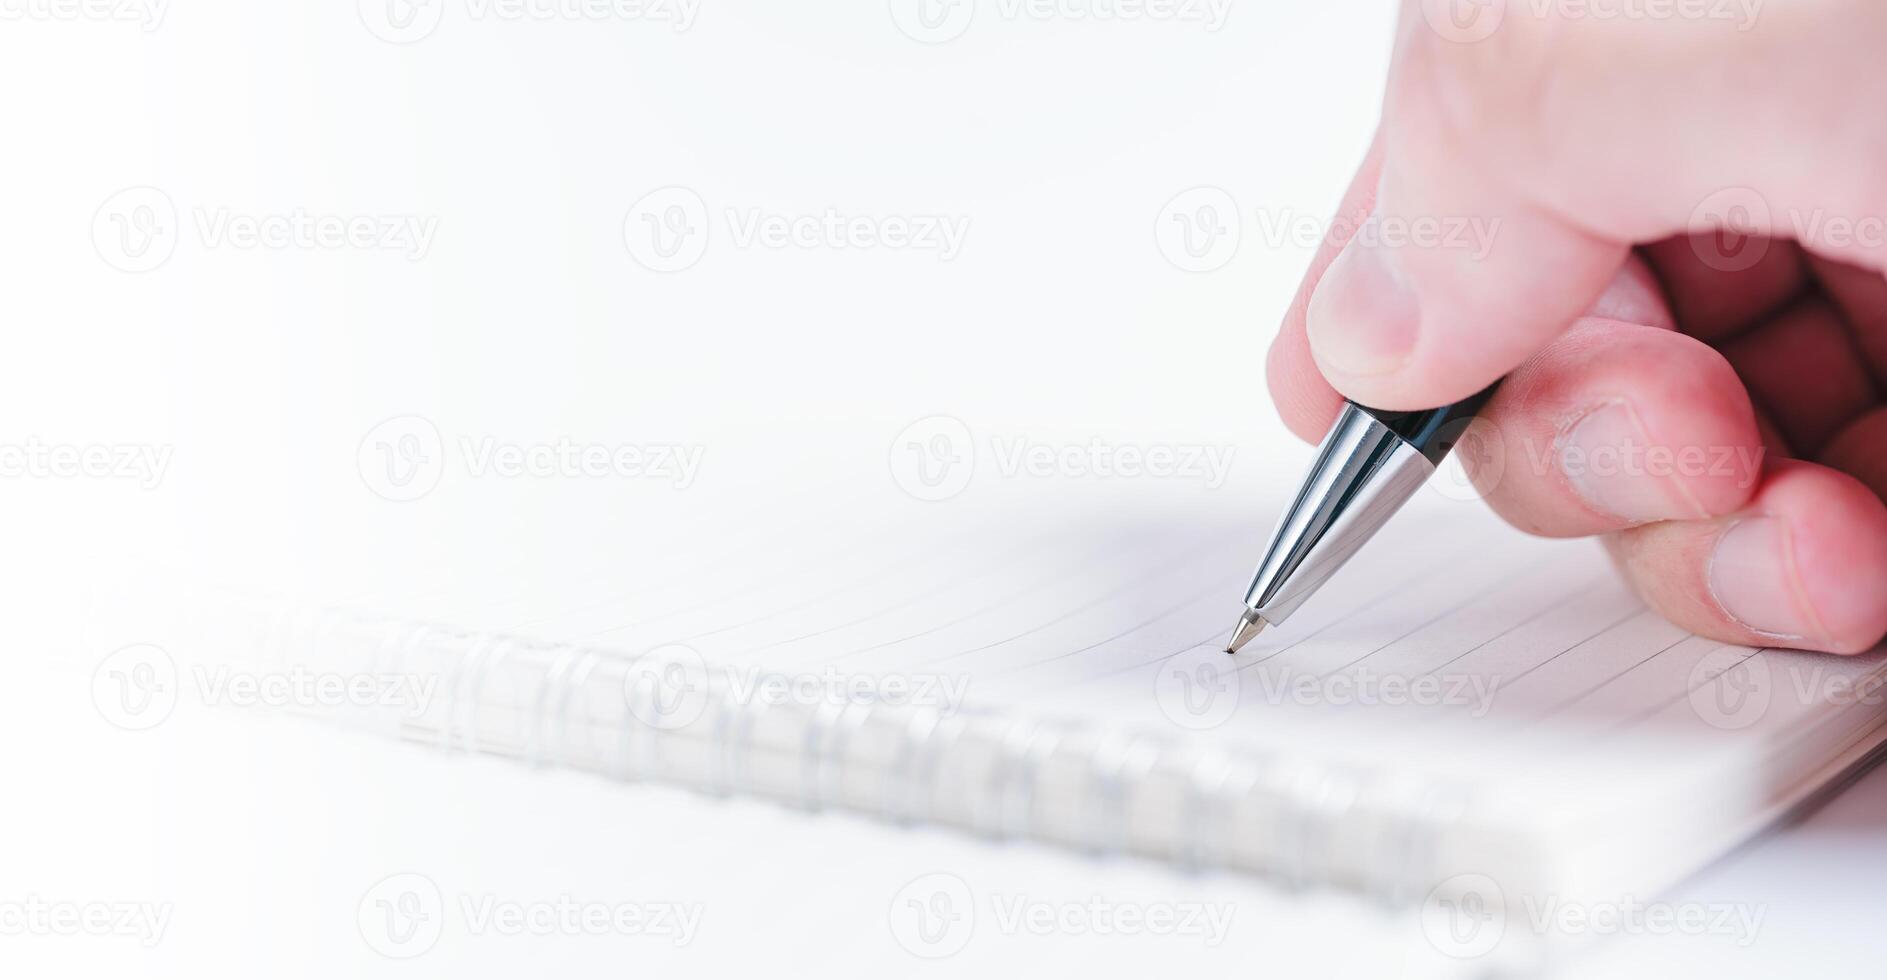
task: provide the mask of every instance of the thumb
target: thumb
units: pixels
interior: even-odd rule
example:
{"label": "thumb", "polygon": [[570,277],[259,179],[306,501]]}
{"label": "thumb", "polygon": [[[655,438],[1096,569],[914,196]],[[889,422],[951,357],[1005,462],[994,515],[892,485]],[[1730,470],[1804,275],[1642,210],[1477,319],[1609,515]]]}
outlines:
{"label": "thumb", "polygon": [[[1766,202],[1761,220],[1736,231],[1787,235],[1787,229],[1760,223],[1796,208],[1875,214],[1880,197],[1860,160],[1874,160],[1887,130],[1872,114],[1840,113],[1839,107],[1877,104],[1883,86],[1869,51],[1887,21],[1879,4],[1842,2],[1763,9],[1760,21],[1729,23],[1702,18],[1606,19],[1571,15],[1571,6],[1493,0],[1406,0],[1384,111],[1382,170],[1374,214],[1326,272],[1307,308],[1307,336],[1317,366],[1336,389],[1359,402],[1383,409],[1421,409],[1460,400],[1492,383],[1542,347],[1597,301],[1636,244],[1719,227],[1706,203],[1732,187]],[[1880,269],[1880,255],[1842,258]]]}
{"label": "thumb", "polygon": [[1318,367],[1334,388],[1363,403],[1383,409],[1412,410],[1453,403],[1485,388],[1549,342],[1596,301],[1622,268],[1630,246],[1594,237],[1491,187],[1467,199],[1449,186],[1411,187],[1410,168],[1397,168],[1393,159],[1385,169],[1375,212],[1328,269],[1307,310],[1307,336]]}

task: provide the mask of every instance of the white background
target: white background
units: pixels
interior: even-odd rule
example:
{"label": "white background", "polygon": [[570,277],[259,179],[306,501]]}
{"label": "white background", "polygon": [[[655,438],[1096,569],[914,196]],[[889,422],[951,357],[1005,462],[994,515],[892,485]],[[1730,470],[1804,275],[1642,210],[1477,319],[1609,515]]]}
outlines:
{"label": "white background", "polygon": [[[393,562],[470,529],[510,547],[567,537],[600,517],[661,513],[664,526],[742,502],[838,487],[899,497],[885,469],[891,442],[912,421],[947,414],[978,430],[1054,441],[1236,446],[1247,479],[1300,469],[1304,450],[1282,434],[1262,388],[1263,354],[1315,241],[1367,143],[1390,32],[1390,4],[1233,4],[1223,25],[1009,16],[992,0],[947,44],[913,41],[881,0],[824,5],[706,2],[686,32],[662,20],[503,19],[463,0],[435,0],[437,28],[409,45],[381,41],[353,5],[170,5],[158,26],[29,16],[0,33],[12,156],[3,245],[15,346],[0,411],[10,441],[172,447],[175,456],[156,493],[112,480],[8,480],[5,518],[41,560],[131,546],[220,568],[296,554],[301,572],[373,548]],[[462,437],[519,443],[684,444],[706,449],[702,478],[683,494],[650,480],[443,480],[436,494],[398,508],[363,490],[356,449],[380,422],[411,414],[431,420],[450,449]],[[950,217],[970,223],[956,258],[916,250],[739,247],[726,213]],[[438,221],[425,259],[379,249],[243,248],[209,236],[219,217],[296,214]],[[689,187],[707,206],[707,252],[685,272],[649,272],[625,245],[625,219],[648,192]],[[1239,247],[1216,272],[1185,272],[1164,256],[1157,233],[1175,196],[1203,184],[1238,201]],[[155,245],[169,260],[136,275],[113,266],[122,220],[143,228],[120,190],[156,187],[176,212]]]}

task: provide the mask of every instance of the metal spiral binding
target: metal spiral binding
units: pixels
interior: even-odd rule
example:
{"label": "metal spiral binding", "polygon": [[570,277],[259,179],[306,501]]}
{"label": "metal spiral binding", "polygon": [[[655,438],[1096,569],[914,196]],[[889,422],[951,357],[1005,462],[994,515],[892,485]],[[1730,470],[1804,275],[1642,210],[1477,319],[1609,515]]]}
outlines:
{"label": "metal spiral binding", "polygon": [[827,792],[828,771],[831,765],[828,748],[837,725],[850,705],[821,704],[816,711],[801,738],[799,806],[810,812],[817,812],[824,809],[826,800],[830,798]]}
{"label": "metal spiral binding", "polygon": [[1122,778],[1127,751],[1134,739],[1124,736],[1108,736],[1101,739],[1090,754],[1086,768],[1088,778],[1086,795],[1093,804],[1085,809],[1084,847],[1096,855],[1126,850],[1126,797],[1128,790]]}
{"label": "metal spiral binding", "polygon": [[922,747],[917,763],[911,768],[904,783],[906,790],[906,812],[919,821],[937,819],[934,803],[938,771],[944,759],[959,742],[970,723],[969,719],[955,715],[939,716],[936,725]]}
{"label": "metal spiral binding", "polygon": [[[710,776],[710,784],[715,795],[728,796],[747,789],[752,784],[747,771],[752,752],[751,740],[754,711],[766,710],[757,704],[738,705],[733,689],[729,686],[722,694],[714,722],[714,750],[711,754],[714,769]],[[708,703],[713,706],[715,699],[710,696]],[[713,684],[709,685],[709,694],[713,694]]]}
{"label": "metal spiral binding", "polygon": [[[1038,767],[1036,745],[1042,730],[1040,726],[1028,726],[1020,739],[1006,741],[999,795],[999,839],[1030,839],[1033,835],[1033,818]],[[1058,741],[1059,735],[1050,734],[1051,740]]]}
{"label": "metal spiral binding", "polygon": [[918,711],[905,721],[899,743],[897,761],[884,782],[885,790],[881,795],[881,815],[894,823],[909,824],[918,818],[921,812],[914,805],[915,792],[911,782],[918,759],[938,729],[942,719],[933,711]]}
{"label": "metal spiral binding", "polygon": [[[574,648],[566,645],[548,647],[542,652],[551,659],[542,682],[538,687],[527,729],[531,733],[523,753],[524,760],[535,767],[546,767],[552,762],[550,727],[554,724],[560,727],[566,722],[565,714],[571,694],[569,677],[577,661],[584,655]],[[558,702],[558,708],[554,712],[550,706],[554,697]]]}
{"label": "metal spiral binding", "polygon": [[597,651],[569,648],[577,655],[567,674],[556,711],[556,732],[553,751],[549,753],[550,764],[572,765],[570,742],[570,728],[573,702],[588,686],[591,676],[604,659]]}
{"label": "metal spiral binding", "polygon": [[[277,612],[267,620],[258,644],[263,659],[284,664],[320,654],[389,674],[423,669],[439,673],[450,699],[423,718],[374,719],[379,726],[448,751],[491,752],[519,757],[535,766],[573,765],[629,781],[681,779],[704,791],[723,795],[765,791],[813,812],[833,806],[867,809],[894,822],[945,821],[993,838],[1050,840],[1102,853],[1143,852],[1194,870],[1227,868],[1276,876],[1298,888],[1348,873],[1388,902],[1423,892],[1439,865],[1442,840],[1469,807],[1462,788],[1430,788],[1418,799],[1381,775],[1260,752],[1247,754],[1139,733],[1104,737],[1090,747],[1073,726],[1000,714],[957,714],[885,704],[825,703],[807,708],[740,702],[732,685],[709,678],[704,715],[692,730],[707,739],[707,772],[669,772],[666,756],[682,737],[649,724],[633,699],[656,695],[625,680],[642,657],[569,644],[539,645],[508,637],[460,633],[427,624],[373,621],[333,609]],[[764,711],[797,749],[797,780],[786,790],[754,784],[755,732]],[[1072,828],[1061,826],[1038,797],[1045,766],[1053,762],[1079,765],[1085,801]],[[1157,776],[1178,780],[1176,841],[1137,839],[1133,822]],[[895,749],[888,761],[874,763],[871,803],[848,793],[860,731],[873,724],[897,727]],[[481,730],[496,670],[516,666],[516,746],[506,732]],[[978,786],[961,814],[937,809],[940,773],[966,742],[976,743],[964,776]],[[1359,819],[1382,823],[1369,854],[1338,854]],[[1266,843],[1257,854],[1237,848],[1255,834]],[[1242,826],[1257,805],[1265,826]]]}

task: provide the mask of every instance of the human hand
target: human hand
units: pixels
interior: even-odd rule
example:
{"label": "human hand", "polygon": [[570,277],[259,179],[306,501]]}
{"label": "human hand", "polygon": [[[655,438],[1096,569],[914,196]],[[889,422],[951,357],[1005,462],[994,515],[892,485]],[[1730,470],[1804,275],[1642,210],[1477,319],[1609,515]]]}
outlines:
{"label": "human hand", "polygon": [[[1515,526],[1544,536],[1602,536],[1626,579],[1649,604],[1685,629],[1731,642],[1851,653],[1873,648],[1887,630],[1887,118],[1887,6],[1876,0],[1611,5],[1672,15],[1602,18],[1558,0],[1405,0],[1381,128],[1340,209],[1350,233],[1332,237],[1318,254],[1269,354],[1270,388],[1287,424],[1304,439],[1321,439],[1346,396],[1377,409],[1417,409],[1452,403],[1508,376],[1485,411],[1487,460],[1463,459],[1488,504]],[[1493,233],[1483,250],[1446,231],[1473,222]]]}

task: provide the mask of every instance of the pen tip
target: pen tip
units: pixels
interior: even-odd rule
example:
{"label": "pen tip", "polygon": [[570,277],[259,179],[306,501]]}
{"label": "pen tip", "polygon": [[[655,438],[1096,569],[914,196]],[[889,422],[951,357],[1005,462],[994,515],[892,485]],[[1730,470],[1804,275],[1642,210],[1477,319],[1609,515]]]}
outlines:
{"label": "pen tip", "polygon": [[1261,633],[1267,624],[1263,618],[1254,612],[1248,610],[1242,614],[1239,622],[1226,646],[1225,652],[1229,654],[1236,653],[1254,638]]}

